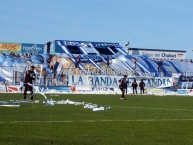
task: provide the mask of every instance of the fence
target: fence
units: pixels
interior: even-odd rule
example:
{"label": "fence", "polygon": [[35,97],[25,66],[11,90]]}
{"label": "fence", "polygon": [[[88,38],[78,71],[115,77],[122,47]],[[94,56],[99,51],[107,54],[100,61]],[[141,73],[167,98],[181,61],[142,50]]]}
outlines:
{"label": "fence", "polygon": [[[159,73],[159,76],[156,77],[173,77],[171,76],[167,76],[162,72],[155,72],[151,73],[143,72],[139,70],[127,71],[129,70],[112,70],[111,68],[95,69],[90,70],[70,69],[64,69],[53,71],[52,70],[48,72],[40,66],[38,64],[35,68],[36,77],[34,83],[38,85],[42,85],[46,86],[50,84],[56,85],[56,82],[62,82],[60,81],[65,80],[62,85],[68,85],[68,76],[71,75],[100,75],[115,76],[119,76],[126,75],[129,77],[133,78],[137,77],[146,78],[154,78],[155,74]],[[20,84],[20,82],[24,80],[26,70],[28,70],[29,66],[8,66],[2,65],[4,66],[0,66],[0,82],[3,83],[7,83],[12,85],[16,85]],[[180,81],[187,81],[192,82],[193,80],[193,72],[183,72],[179,74],[176,74],[179,76],[177,77],[182,76]]]}

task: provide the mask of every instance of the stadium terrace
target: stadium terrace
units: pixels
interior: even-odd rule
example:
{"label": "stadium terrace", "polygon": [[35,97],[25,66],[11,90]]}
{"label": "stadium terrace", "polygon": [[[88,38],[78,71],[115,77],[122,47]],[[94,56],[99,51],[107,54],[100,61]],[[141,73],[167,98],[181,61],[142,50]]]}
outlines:
{"label": "stadium terrace", "polygon": [[[178,92],[177,89],[192,89],[193,81],[193,65],[192,61],[186,59],[186,51],[181,51],[161,49],[132,48],[127,46],[123,47],[118,43],[106,42],[78,41],[62,40],[55,40],[49,43],[52,45],[44,44],[18,43],[4,42],[0,43],[0,70],[1,74],[0,79],[0,92],[10,92],[8,91],[20,92],[19,89],[20,83],[24,78],[26,70],[28,70],[31,65],[35,66],[36,77],[34,82],[34,86],[37,86],[46,91],[53,90],[62,93],[75,93],[76,89],[72,91],[70,87],[80,88],[84,87],[91,91],[99,90],[98,87],[103,88],[108,88],[103,90],[111,89],[110,93],[120,93],[117,85],[109,85],[106,80],[113,80],[113,84],[118,84],[117,80],[123,77],[123,75],[127,75],[128,82],[132,82],[135,78],[138,83],[142,79],[145,81],[147,90],[158,89],[169,89]],[[99,82],[97,83],[89,83],[90,78],[94,82]],[[130,88],[129,90],[130,94],[132,92]],[[96,79],[100,78],[101,82]]]}

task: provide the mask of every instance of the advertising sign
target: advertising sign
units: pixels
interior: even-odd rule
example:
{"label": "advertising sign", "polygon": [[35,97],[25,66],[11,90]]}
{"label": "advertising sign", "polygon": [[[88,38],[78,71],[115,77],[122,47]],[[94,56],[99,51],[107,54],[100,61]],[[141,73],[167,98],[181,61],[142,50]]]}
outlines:
{"label": "advertising sign", "polygon": [[[64,44],[63,41],[58,40],[54,41],[54,46],[55,46],[55,53],[66,53],[65,50],[66,49],[65,46],[63,46]],[[64,48],[63,48],[64,47]]]}
{"label": "advertising sign", "polygon": [[16,52],[20,53],[21,51],[21,44],[19,43],[0,43],[0,51],[3,52]]}
{"label": "advertising sign", "polygon": [[10,93],[20,92],[20,91],[19,87],[21,86],[7,86],[7,91]]}
{"label": "advertising sign", "polygon": [[26,43],[22,43],[22,53],[32,53],[30,52],[34,53],[43,54],[44,52],[44,44],[36,44]]}
{"label": "advertising sign", "polygon": [[180,81],[185,82],[193,82],[193,76],[180,76]]}
{"label": "advertising sign", "polygon": [[113,47],[120,48],[122,47],[118,44],[120,43],[113,43],[99,42],[91,42],[91,44],[95,47]]}
{"label": "advertising sign", "polygon": [[188,94],[188,90],[178,89],[177,92],[179,94]]}
{"label": "advertising sign", "polygon": [[6,92],[6,88],[5,85],[0,85],[0,92]]}
{"label": "advertising sign", "polygon": [[102,47],[100,48],[105,47],[103,48],[108,47],[112,47],[121,48],[120,44],[118,43],[113,43],[101,42],[97,42],[81,41],[76,41],[60,40],[55,40],[55,52],[58,53],[66,53],[65,48],[65,46],[74,46],[81,47],[88,53],[96,53],[98,52],[94,49],[92,48],[97,47]]}
{"label": "advertising sign", "polygon": [[49,86],[45,88],[40,87],[41,90],[45,90],[44,91],[49,93],[50,92],[63,92],[70,93],[70,91],[69,87],[53,86]]}
{"label": "advertising sign", "polygon": [[182,51],[170,50],[149,49],[134,48],[130,48],[128,53],[131,55],[144,55],[154,59],[186,59],[186,51]]}

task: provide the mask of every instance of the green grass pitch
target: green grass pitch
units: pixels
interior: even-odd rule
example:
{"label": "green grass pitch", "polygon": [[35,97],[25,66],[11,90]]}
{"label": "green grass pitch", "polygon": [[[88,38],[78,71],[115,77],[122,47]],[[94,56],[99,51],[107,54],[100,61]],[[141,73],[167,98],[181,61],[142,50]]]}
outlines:
{"label": "green grass pitch", "polygon": [[[82,106],[68,105],[70,104],[64,105],[64,104],[47,107],[42,103],[21,103],[19,107],[4,107],[0,106],[0,145],[193,145],[193,96],[153,96],[127,95],[127,100],[119,100],[120,95],[69,95],[61,94],[57,96],[50,94],[45,95],[54,100],[64,100],[68,99],[73,101],[82,102],[86,102],[99,105],[100,106],[110,106],[111,109],[103,111],[99,111],[95,112],[90,109],[87,109]],[[21,99],[23,98],[22,94],[0,94],[0,101]],[[41,95],[36,94],[34,100],[44,100]]]}

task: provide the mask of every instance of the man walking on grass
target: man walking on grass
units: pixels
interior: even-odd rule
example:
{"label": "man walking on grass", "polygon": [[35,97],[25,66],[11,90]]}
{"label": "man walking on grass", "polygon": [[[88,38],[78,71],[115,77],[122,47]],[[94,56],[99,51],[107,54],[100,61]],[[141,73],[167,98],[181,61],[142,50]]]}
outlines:
{"label": "man walking on grass", "polygon": [[120,98],[120,99],[125,100],[126,100],[125,96],[125,92],[128,81],[127,83],[127,75],[123,75],[125,76],[119,80],[119,87],[122,92],[122,94]]}

